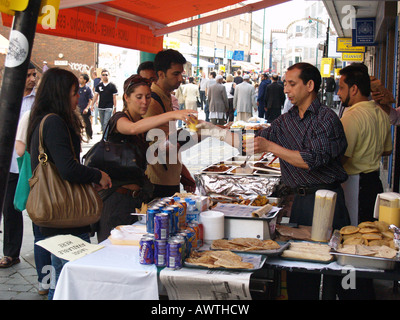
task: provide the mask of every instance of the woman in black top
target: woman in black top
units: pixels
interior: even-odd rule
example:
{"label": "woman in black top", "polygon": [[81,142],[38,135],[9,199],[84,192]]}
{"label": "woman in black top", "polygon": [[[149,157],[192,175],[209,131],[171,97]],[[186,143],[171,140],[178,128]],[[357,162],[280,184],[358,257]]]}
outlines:
{"label": "woman in black top", "polygon": [[[78,80],[74,74],[66,70],[55,68],[51,68],[44,74],[37,91],[35,101],[32,107],[27,134],[28,138],[27,142],[28,150],[31,155],[31,163],[33,170],[38,165],[39,129],[40,123],[44,116],[50,113],[55,113],[46,119],[43,129],[43,137],[44,145],[49,161],[53,162],[57,168],[62,178],[71,182],[85,184],[94,183],[98,190],[103,189],[111,188],[111,180],[107,173],[94,168],[90,168],[80,164],[79,159],[82,137],[82,126],[77,109],[79,84]],[[46,237],[63,234],[70,234],[78,236],[87,241],[90,242],[89,234],[90,230],[90,226],[76,228],[48,228],[40,227],[40,232]],[[52,254],[52,265],[55,269],[57,281],[63,265],[66,261],[58,258]],[[55,286],[51,285],[49,292],[49,299],[52,299],[54,292]],[[70,138],[71,136],[74,151],[71,149]],[[74,157],[77,155],[78,160]]]}
{"label": "woman in black top", "polygon": [[129,214],[135,212],[135,208],[140,208],[142,203],[146,203],[151,199],[153,187],[145,175],[146,165],[147,167],[146,152],[149,145],[146,139],[146,135],[149,130],[157,127],[170,121],[179,120],[190,122],[192,114],[197,114],[196,110],[181,110],[164,113],[153,117],[141,118],[147,112],[151,99],[151,81],[138,75],[133,75],[126,80],[124,84],[124,108],[122,112],[117,112],[110,120],[109,125],[112,129],[116,123],[114,131],[110,132],[109,139],[121,140],[123,138],[129,141],[139,147],[143,156],[135,161],[140,164],[142,171],[140,175],[128,177],[123,181],[112,180],[114,185],[111,189],[100,191],[103,201],[103,211],[98,225],[97,236],[99,242],[103,241],[109,236],[112,229],[119,225],[128,225],[134,223],[138,218]]}

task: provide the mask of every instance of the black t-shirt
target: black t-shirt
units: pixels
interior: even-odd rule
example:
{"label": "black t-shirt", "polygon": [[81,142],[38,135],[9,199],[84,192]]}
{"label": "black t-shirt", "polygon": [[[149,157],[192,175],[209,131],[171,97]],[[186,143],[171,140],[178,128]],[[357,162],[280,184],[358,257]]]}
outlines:
{"label": "black t-shirt", "polygon": [[118,93],[117,87],[112,83],[110,82],[106,85],[102,82],[101,82],[96,86],[95,90],[99,95],[99,101],[98,108],[113,108],[114,103],[113,100],[113,95]]}

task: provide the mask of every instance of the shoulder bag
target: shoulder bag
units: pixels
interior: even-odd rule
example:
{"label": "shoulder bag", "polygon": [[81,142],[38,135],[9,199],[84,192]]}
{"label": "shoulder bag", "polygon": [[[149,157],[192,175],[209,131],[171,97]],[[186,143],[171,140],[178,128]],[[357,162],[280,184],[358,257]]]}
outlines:
{"label": "shoulder bag", "polygon": [[127,136],[119,135],[119,138],[109,138],[115,129],[117,121],[111,118],[104,131],[102,139],[91,147],[87,153],[83,157],[84,165],[91,167],[97,168],[105,172],[113,179],[123,181],[130,177],[142,178],[143,177],[146,165],[145,151],[127,139]]}
{"label": "shoulder bag", "polygon": [[[33,172],[32,178],[29,179],[30,191],[26,205],[26,209],[30,217],[35,224],[42,227],[57,228],[73,228],[86,226],[97,222],[100,218],[103,205],[102,201],[98,193],[91,184],[86,184],[72,183],[66,180],[62,179],[55,165],[49,161],[45,152],[42,133],[44,123],[49,114],[41,120],[39,131],[39,163]],[[76,157],[70,137],[72,151]]]}

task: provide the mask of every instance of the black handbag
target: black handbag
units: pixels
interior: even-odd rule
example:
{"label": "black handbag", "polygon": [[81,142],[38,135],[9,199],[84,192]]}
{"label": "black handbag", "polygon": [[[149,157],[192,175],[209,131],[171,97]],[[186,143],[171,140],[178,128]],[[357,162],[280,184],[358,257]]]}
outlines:
{"label": "black handbag", "polygon": [[91,167],[97,168],[105,172],[113,179],[123,181],[134,177],[139,180],[143,178],[147,163],[145,155],[146,149],[134,142],[134,136],[127,136],[120,134],[112,134],[116,126],[116,122],[114,117],[112,117],[105,128],[102,139],[94,145],[92,147],[83,157],[84,165]]}

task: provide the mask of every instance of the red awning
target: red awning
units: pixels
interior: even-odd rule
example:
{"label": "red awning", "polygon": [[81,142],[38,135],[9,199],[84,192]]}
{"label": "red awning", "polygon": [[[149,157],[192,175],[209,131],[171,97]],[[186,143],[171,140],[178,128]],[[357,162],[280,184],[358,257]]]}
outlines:
{"label": "red awning", "polygon": [[[241,6],[233,6],[243,1],[237,0],[201,0],[175,0],[171,1],[159,0],[117,0],[113,1],[99,0],[65,0],[61,2],[60,9],[55,29],[46,29],[39,25],[36,32],[52,35],[118,46],[154,53],[163,49],[163,34],[224,18],[246,12],[250,12],[281,3],[288,0],[265,0]],[[13,17],[2,13],[3,25],[11,27]],[[202,15],[201,19],[191,20],[192,16],[196,19],[198,15]],[[207,14],[218,9],[222,9],[212,14]],[[191,21],[181,21],[187,18]]]}

